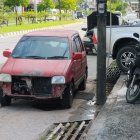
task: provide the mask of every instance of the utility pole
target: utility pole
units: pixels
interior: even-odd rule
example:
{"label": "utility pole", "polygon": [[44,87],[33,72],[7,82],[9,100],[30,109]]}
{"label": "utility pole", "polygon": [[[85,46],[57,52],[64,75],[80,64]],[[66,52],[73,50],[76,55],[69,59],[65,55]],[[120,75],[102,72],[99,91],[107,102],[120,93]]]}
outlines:
{"label": "utility pole", "polygon": [[97,14],[98,12],[97,19],[97,32],[98,36],[97,34],[98,45],[97,60],[97,86],[96,90],[97,88],[96,95],[96,104],[101,105],[103,105],[105,103],[106,99],[106,15],[107,17],[106,12],[106,0],[97,0]]}
{"label": "utility pole", "polygon": [[139,18],[140,20],[140,0],[139,0],[139,4],[138,8]]}

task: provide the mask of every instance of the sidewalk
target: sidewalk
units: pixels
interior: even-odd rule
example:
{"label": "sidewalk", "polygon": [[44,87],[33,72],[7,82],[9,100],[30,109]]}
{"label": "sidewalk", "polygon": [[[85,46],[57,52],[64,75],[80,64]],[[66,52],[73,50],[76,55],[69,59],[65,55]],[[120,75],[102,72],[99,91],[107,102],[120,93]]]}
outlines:
{"label": "sidewalk", "polygon": [[123,81],[124,80],[126,76],[123,75],[122,74],[114,87],[112,92],[109,96],[105,104],[102,108],[100,112],[94,121],[87,134],[86,139],[87,140],[140,140],[140,101],[139,101],[135,104],[129,104],[127,103],[125,98],[126,88]]}

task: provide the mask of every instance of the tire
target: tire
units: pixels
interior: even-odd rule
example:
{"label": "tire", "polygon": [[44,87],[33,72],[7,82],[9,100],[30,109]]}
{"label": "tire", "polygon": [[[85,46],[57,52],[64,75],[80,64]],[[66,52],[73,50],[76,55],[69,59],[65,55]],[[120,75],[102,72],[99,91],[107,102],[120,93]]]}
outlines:
{"label": "tire", "polygon": [[120,68],[122,72],[127,72],[129,69],[129,65],[128,65],[130,61],[135,59],[137,51],[136,53],[136,50],[132,47],[135,47],[131,45],[131,46],[124,47],[119,50],[117,54],[116,60],[119,68]]}
{"label": "tire", "polygon": [[79,90],[85,90],[86,88],[86,75],[85,75],[82,81],[79,86]]}
{"label": "tire", "polygon": [[63,99],[61,100],[61,104],[62,108],[65,108],[63,109],[67,108],[71,108],[72,106],[73,99],[74,91],[74,87],[72,83],[70,83],[66,88],[63,95]]}
{"label": "tire", "polygon": [[0,91],[0,102],[1,106],[9,106],[11,103],[11,97],[10,97],[6,95],[3,96],[3,92],[1,88]]}
{"label": "tire", "polygon": [[138,98],[140,95],[140,82],[135,82],[132,89],[130,86],[129,84],[129,86],[126,93],[126,99],[127,103],[135,103],[135,102]]}

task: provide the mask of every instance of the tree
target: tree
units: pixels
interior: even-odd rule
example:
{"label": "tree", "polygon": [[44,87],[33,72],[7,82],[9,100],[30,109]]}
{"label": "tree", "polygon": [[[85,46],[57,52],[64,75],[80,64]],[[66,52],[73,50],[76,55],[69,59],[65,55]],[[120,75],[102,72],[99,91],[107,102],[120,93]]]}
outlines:
{"label": "tree", "polygon": [[43,0],[43,4],[45,5],[47,11],[48,8],[49,9],[56,7],[55,6],[52,0]]}
{"label": "tree", "polygon": [[[56,7],[59,8],[63,9],[64,10],[75,10],[76,6],[76,1],[74,0],[59,0],[56,4]],[[60,4],[59,2],[60,1]]]}
{"label": "tree", "polygon": [[27,6],[29,4],[29,0],[5,0],[5,5],[9,6],[10,7],[23,6]]}
{"label": "tree", "polygon": [[43,3],[39,3],[37,6],[38,12],[45,11],[46,9],[46,7],[44,3],[42,2]]}
{"label": "tree", "polygon": [[84,3],[86,1],[84,0],[78,0],[76,1],[77,5],[80,5]]}
{"label": "tree", "polygon": [[26,7],[29,3],[29,0],[5,0],[4,4],[10,7],[14,7],[16,14],[16,26],[17,24],[17,8],[18,6],[22,6]]}
{"label": "tree", "polygon": [[125,12],[125,8],[129,5],[123,1],[125,0],[111,0],[111,10],[110,7],[110,0],[107,0],[107,10],[110,11],[121,11],[123,13]]}

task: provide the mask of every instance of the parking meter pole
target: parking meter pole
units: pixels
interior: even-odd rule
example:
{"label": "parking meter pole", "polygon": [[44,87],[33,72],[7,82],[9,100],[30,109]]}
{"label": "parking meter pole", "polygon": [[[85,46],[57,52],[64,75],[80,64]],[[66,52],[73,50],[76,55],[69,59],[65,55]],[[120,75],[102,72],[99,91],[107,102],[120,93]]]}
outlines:
{"label": "parking meter pole", "polygon": [[103,105],[105,103],[106,99],[106,0],[98,0],[97,3],[97,9],[98,13],[97,18],[97,23],[98,45],[97,62],[97,80],[96,97],[96,104],[101,105]]}

